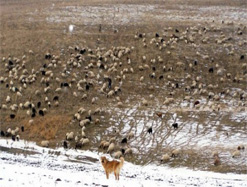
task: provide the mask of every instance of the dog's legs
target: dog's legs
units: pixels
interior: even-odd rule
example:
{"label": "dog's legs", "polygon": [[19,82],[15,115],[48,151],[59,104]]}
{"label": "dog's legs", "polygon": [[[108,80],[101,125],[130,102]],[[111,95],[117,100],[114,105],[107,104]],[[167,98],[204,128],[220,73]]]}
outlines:
{"label": "dog's legs", "polygon": [[107,179],[109,179],[109,173],[107,171],[106,174]]}
{"label": "dog's legs", "polygon": [[117,175],[116,171],[114,171],[115,179],[116,181],[117,179]]}

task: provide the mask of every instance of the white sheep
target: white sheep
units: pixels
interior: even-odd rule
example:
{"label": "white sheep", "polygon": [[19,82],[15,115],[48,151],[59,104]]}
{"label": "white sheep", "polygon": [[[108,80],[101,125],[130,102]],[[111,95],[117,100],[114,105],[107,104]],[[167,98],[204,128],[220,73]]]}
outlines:
{"label": "white sheep", "polygon": [[71,133],[66,133],[66,139],[68,140],[72,140],[74,137],[74,132],[69,132]]}
{"label": "white sheep", "polygon": [[166,162],[170,160],[170,157],[167,153],[163,155],[161,159],[161,162]]}
{"label": "white sheep", "polygon": [[112,153],[110,152],[114,151],[115,147],[115,144],[113,143],[111,143],[108,148],[107,153]]}
{"label": "white sheep", "polygon": [[10,96],[7,96],[6,101],[6,103],[10,103],[11,101],[11,100]]}
{"label": "white sheep", "polygon": [[118,152],[114,152],[113,156],[115,157],[113,158],[117,158],[117,159],[121,157],[122,156],[122,152],[120,151],[116,151]]}
{"label": "white sheep", "polygon": [[49,145],[49,141],[47,140],[43,140],[45,141],[41,141],[41,146],[44,147],[48,147]]}

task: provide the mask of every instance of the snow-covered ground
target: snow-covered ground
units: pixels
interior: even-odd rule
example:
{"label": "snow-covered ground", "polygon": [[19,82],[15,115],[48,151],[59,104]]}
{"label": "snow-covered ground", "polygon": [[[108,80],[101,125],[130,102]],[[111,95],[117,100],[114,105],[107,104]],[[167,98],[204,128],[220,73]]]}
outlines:
{"label": "snow-covered ground", "polygon": [[23,186],[47,186],[125,186],[206,186],[247,186],[247,175],[231,174],[223,174],[201,171],[195,171],[184,168],[173,168],[151,165],[143,166],[139,166],[126,162],[125,163],[121,171],[119,181],[115,181],[114,175],[110,175],[110,180],[106,179],[103,169],[99,161],[99,157],[103,154],[101,153],[85,151],[65,150],[63,148],[53,149],[43,148],[38,146],[34,143],[25,141],[15,142],[11,140],[0,139],[0,187]]}

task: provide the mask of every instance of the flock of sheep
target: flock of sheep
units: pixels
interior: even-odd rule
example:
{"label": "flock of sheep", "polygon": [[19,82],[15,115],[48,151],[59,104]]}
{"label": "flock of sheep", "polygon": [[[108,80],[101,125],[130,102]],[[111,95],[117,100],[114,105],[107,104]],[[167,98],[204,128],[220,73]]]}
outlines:
{"label": "flock of sheep", "polygon": [[[206,109],[212,112],[223,110],[227,110],[227,105],[221,101],[225,98],[234,99],[239,110],[246,110],[247,94],[245,89],[234,90],[224,85],[233,84],[237,87],[246,88],[247,72],[247,50],[239,55],[238,48],[247,48],[247,40],[241,40],[231,44],[235,36],[240,37],[247,34],[246,25],[237,25],[233,36],[227,36],[222,28],[208,24],[207,26],[196,26],[180,29],[168,27],[161,33],[146,34],[142,32],[136,33],[132,38],[134,45],[129,47],[115,46],[108,49],[103,47],[93,48],[76,46],[70,47],[59,54],[46,53],[39,67],[32,67],[32,57],[36,54],[31,50],[21,57],[15,57],[11,55],[2,58],[3,73],[0,78],[0,84],[2,92],[1,107],[2,118],[1,123],[1,136],[10,137],[15,141],[20,139],[21,133],[25,133],[24,127],[33,128],[37,116],[45,118],[50,111],[62,110],[70,102],[76,103],[77,111],[71,109],[73,113],[70,122],[75,128],[66,132],[63,140],[56,141],[65,148],[71,148],[80,149],[91,142],[91,137],[87,130],[90,125],[96,127],[102,123],[101,116],[105,115],[104,105],[111,103],[120,108],[127,106],[126,97],[135,90],[147,91],[139,102],[142,107],[152,107],[154,97],[163,100],[162,106],[174,106],[178,98],[191,102],[194,110],[201,110]],[[107,139],[102,139],[97,146],[99,150],[111,154],[116,158],[135,153],[129,143],[136,135],[132,132],[125,134],[120,134],[116,128],[116,133]],[[210,45],[210,43],[228,50],[222,62],[217,57],[199,49],[200,45]],[[25,112],[25,119],[29,120],[29,126],[16,123],[16,127],[3,125],[4,120],[14,120]],[[194,54],[190,56],[184,56],[177,60],[170,61],[169,57],[178,56],[179,50],[182,45],[193,48]],[[162,163],[170,159],[178,157],[181,151],[174,148],[171,153],[165,153],[161,159]],[[233,153],[232,157],[238,157],[245,147],[241,145]],[[219,165],[219,153],[212,153],[215,159],[214,164]],[[167,92],[161,93],[155,88],[161,84]],[[49,147],[49,140],[41,140],[41,146]],[[208,33],[217,33],[218,37],[213,40]],[[154,107],[154,112],[159,118],[164,114],[157,112]],[[170,124],[174,129],[178,129],[178,123]],[[206,98],[207,103],[202,103],[200,98]],[[152,126],[146,131],[152,135]],[[232,71],[233,66],[237,69]],[[221,23],[231,25],[232,23]]]}

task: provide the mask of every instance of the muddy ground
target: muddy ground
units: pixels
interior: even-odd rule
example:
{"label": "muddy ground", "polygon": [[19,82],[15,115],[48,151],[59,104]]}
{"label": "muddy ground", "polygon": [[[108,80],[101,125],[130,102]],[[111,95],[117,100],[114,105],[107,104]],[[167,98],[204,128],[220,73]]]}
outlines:
{"label": "muddy ground", "polygon": [[[235,1],[212,0],[204,1],[200,0],[182,1],[133,1],[52,1],[0,0],[1,21],[0,34],[0,58],[21,58],[26,54],[26,63],[25,67],[30,73],[33,68],[36,72],[45,64],[50,62],[44,58],[48,52],[54,55],[59,55],[62,64],[53,70],[54,76],[68,82],[72,81],[72,75],[77,74],[76,82],[85,77],[85,67],[90,63],[94,64],[93,72],[101,76],[100,80],[91,79],[95,85],[88,91],[78,92],[76,88],[76,83],[67,91],[59,95],[59,108],[53,105],[52,99],[56,94],[54,90],[59,86],[59,82],[51,81],[52,89],[48,94],[42,93],[41,97],[34,94],[36,90],[43,90],[44,85],[40,83],[42,76],[38,73],[36,81],[23,90],[20,98],[10,91],[6,86],[11,80],[5,66],[6,61],[1,61],[0,72],[2,77],[9,77],[6,81],[0,84],[1,91],[0,98],[1,105],[21,104],[29,101],[35,104],[47,97],[51,100],[52,104],[47,113],[44,117],[36,116],[32,125],[28,124],[31,117],[26,114],[27,110],[17,109],[15,119],[10,119],[9,115],[14,112],[9,109],[4,110],[1,106],[1,130],[6,131],[9,127],[13,129],[24,125],[26,131],[20,134],[21,139],[32,140],[38,143],[42,140],[46,139],[50,141],[52,147],[60,146],[65,137],[66,133],[72,131],[79,135],[81,130],[77,121],[72,118],[80,107],[93,111],[100,107],[103,112],[93,115],[93,122],[87,126],[85,132],[91,142],[82,149],[105,151],[97,149],[101,140],[108,140],[113,137],[117,137],[117,149],[130,146],[133,150],[133,155],[126,155],[126,160],[141,165],[152,163],[174,167],[187,167],[195,169],[225,172],[246,173],[247,163],[247,113],[246,109],[247,79],[246,65],[247,61],[247,2],[243,0]],[[69,46],[90,49],[95,53],[97,48],[101,48],[105,52],[113,47],[123,46],[131,48],[131,53],[121,59],[123,65],[115,72],[100,71],[96,66],[96,61],[85,55],[85,61],[81,68],[69,67],[70,75],[64,78],[60,76],[64,66],[75,51],[69,50]],[[118,95],[109,98],[99,92],[105,73],[113,78],[113,86],[121,86],[121,91]],[[166,153],[170,154],[175,149],[181,150],[179,156],[165,163],[160,162],[161,156]],[[156,42],[150,43],[157,32],[165,41],[167,45],[160,50],[161,43]],[[213,166],[212,151],[218,151],[221,161],[221,165]],[[132,66],[134,73],[126,72],[126,78],[120,81],[116,79],[124,68],[130,68]],[[130,132],[134,132],[134,137],[125,146],[119,142]],[[246,146],[237,158],[232,158],[232,154],[240,144]],[[149,69],[140,72],[139,65],[149,64]],[[196,88],[192,88],[188,91],[186,87],[191,86],[198,76]],[[164,62],[154,63],[150,59],[158,59],[159,55]],[[200,82],[207,92],[201,94],[199,86]],[[209,98],[208,92],[212,92],[220,98]],[[174,102],[164,104],[165,98],[173,98]],[[174,35],[179,38],[178,42],[169,42]],[[22,86],[18,80],[13,80],[14,86],[18,87]],[[178,122],[178,130],[171,127],[174,122]],[[7,94],[11,96],[11,103],[6,103]],[[148,101],[148,106],[143,106],[142,102],[144,98]],[[220,68],[225,69],[222,74],[216,75]],[[180,38],[187,29],[187,38]],[[149,134],[147,130],[152,125],[153,133]],[[119,107],[117,97],[119,97],[123,105]],[[81,99],[84,93],[88,95],[88,99]],[[71,140],[70,144],[73,149],[76,142]],[[200,101],[200,106],[193,106],[196,101]],[[140,33],[145,33],[146,37],[140,38]],[[214,67],[214,73],[209,72],[210,67]],[[127,63],[127,57],[131,59],[131,65]],[[191,100],[185,100],[185,96],[191,96]],[[94,123],[97,118],[101,120],[99,124]],[[96,98],[96,102],[92,104],[92,98]],[[73,92],[77,92],[77,97],[73,96]],[[157,113],[162,113],[162,117],[158,117]],[[156,78],[150,77],[155,72]],[[147,59],[144,63],[143,56]],[[182,62],[181,67],[177,62]],[[227,72],[232,75],[227,77]],[[140,82],[142,75],[144,80]]]}

